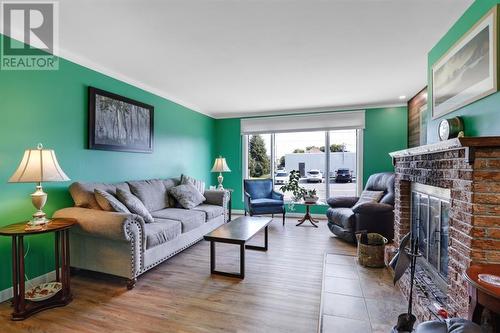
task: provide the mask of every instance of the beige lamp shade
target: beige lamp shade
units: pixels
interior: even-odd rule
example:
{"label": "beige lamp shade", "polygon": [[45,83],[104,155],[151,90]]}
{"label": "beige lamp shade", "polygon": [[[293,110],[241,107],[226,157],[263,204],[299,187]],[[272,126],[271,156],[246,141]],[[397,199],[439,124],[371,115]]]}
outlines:
{"label": "beige lamp shade", "polygon": [[14,183],[33,182],[37,183],[42,182],[48,182],[67,181],[71,179],[63,172],[57,160],[54,150],[48,149],[44,149],[40,143],[36,149],[28,149],[26,150],[19,166],[9,180],[9,182]]}
{"label": "beige lamp shade", "polygon": [[216,158],[213,166],[211,172],[231,172],[231,171],[226,162],[226,159],[222,157],[217,157],[219,158]]}

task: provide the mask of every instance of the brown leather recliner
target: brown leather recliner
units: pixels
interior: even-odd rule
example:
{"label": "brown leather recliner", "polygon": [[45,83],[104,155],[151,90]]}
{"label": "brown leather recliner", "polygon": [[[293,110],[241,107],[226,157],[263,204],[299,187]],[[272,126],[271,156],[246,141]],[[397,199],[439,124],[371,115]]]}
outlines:
{"label": "brown leather recliner", "polygon": [[369,202],[361,204],[353,209],[360,197],[331,197],[327,201],[330,207],[327,211],[328,226],[332,233],[341,238],[349,242],[356,243],[355,233],[364,230],[381,234],[392,242],[394,235],[394,190],[395,174],[391,172],[372,174],[366,183],[365,190],[376,191],[385,191],[379,202]]}

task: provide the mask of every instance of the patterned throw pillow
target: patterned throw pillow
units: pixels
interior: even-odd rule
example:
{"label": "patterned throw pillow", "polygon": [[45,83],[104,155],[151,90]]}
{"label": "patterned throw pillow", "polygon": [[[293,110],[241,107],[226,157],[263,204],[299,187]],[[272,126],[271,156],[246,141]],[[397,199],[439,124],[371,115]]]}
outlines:
{"label": "patterned throw pillow", "polygon": [[150,223],[154,222],[154,219],[150,213],[141,201],[135,196],[131,193],[117,188],[117,197],[131,212],[136,214],[142,217],[146,223]]}
{"label": "patterned throw pillow", "polygon": [[130,212],[125,205],[118,200],[115,196],[110,193],[107,192],[99,189],[95,189],[94,191],[94,195],[97,202],[102,209],[106,211],[122,212],[126,213],[130,213]]}
{"label": "patterned throw pillow", "polygon": [[181,184],[184,185],[188,184],[193,185],[203,196],[205,189],[205,182],[201,181],[189,176],[183,174],[181,177]]}
{"label": "patterned throw pillow", "polygon": [[359,206],[364,203],[371,202],[379,202],[383,195],[384,195],[384,191],[374,191],[364,190],[361,195],[357,202],[352,208],[353,209],[357,208]]}
{"label": "patterned throw pillow", "polygon": [[190,184],[182,184],[177,186],[170,189],[170,193],[178,202],[182,207],[187,209],[191,209],[203,203],[206,199],[199,191],[196,187]]}

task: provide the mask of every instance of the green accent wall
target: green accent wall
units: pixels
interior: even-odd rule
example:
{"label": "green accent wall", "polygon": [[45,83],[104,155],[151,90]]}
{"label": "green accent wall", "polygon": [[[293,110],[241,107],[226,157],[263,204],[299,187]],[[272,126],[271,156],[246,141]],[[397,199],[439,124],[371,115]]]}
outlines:
{"label": "green accent wall", "polygon": [[[436,120],[432,120],[431,112],[429,112],[428,126],[427,133],[428,143],[438,142],[438,137],[437,130],[439,122],[444,118],[450,118],[456,116],[460,116],[464,119],[465,136],[489,136],[500,135],[500,120],[498,106],[500,103],[500,91],[482,99],[463,107]],[[477,22],[494,6],[500,3],[500,0],[476,0],[464,13],[450,29],[430,51],[428,54],[428,70],[429,102],[428,109],[432,110],[432,66]],[[497,37],[500,38],[500,33]]]}
{"label": "green accent wall", "polygon": [[[61,58],[59,71],[0,71],[0,112],[1,116],[0,149],[0,226],[29,219],[34,210],[29,196],[34,190],[35,184],[8,184],[8,180],[17,167],[26,148],[35,147],[41,141],[46,148],[54,149],[62,168],[72,180],[115,182],[126,180],[174,177],[179,177],[182,172],[209,182],[211,178],[210,169],[212,160],[215,155],[213,141],[216,122],[211,118],[181,106],[158,96]],[[89,85],[153,105],[155,109],[154,153],[150,154],[87,150],[87,89]],[[53,235],[26,237],[25,247],[30,249],[26,259],[27,277],[33,278],[53,270]],[[73,205],[67,190],[70,182],[58,183],[45,183],[44,188],[48,195],[48,202],[45,210],[49,215],[59,208]],[[0,236],[0,291],[11,286],[11,247],[10,238]]]}
{"label": "green accent wall", "polygon": [[[365,122],[364,139],[363,182],[365,183],[370,174],[393,170],[392,162],[388,153],[394,151],[407,148],[407,107],[388,107],[382,108],[367,109],[365,113]],[[240,118],[216,119],[215,154],[224,156],[232,172],[224,174],[224,187],[234,189],[232,209],[243,209],[242,192],[242,183],[244,167],[242,160],[242,138],[240,134]],[[326,207],[313,207],[312,212],[321,214],[326,212]],[[305,208],[298,204],[295,211],[303,212]],[[217,182],[214,176],[213,183]]]}

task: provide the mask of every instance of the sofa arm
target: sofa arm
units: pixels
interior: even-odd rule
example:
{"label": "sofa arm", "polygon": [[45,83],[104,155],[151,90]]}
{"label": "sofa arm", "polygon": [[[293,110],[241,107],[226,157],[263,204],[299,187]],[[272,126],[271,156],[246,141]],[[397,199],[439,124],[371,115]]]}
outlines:
{"label": "sofa arm", "polygon": [[206,198],[205,203],[213,205],[223,206],[227,205],[228,200],[229,192],[224,190],[205,190],[204,193],[204,197]]}
{"label": "sofa arm", "polygon": [[388,204],[373,202],[367,202],[354,207],[353,212],[357,214],[365,214],[369,215],[382,214],[386,213],[391,212],[395,209],[394,208],[393,206]]}
{"label": "sofa arm", "polygon": [[75,232],[87,234],[100,238],[130,242],[133,238],[141,241],[141,244],[145,244],[144,221],[141,217],[135,214],[112,212],[85,208],[73,207],[57,210],[53,216],[59,218],[72,218],[77,220],[77,224],[75,227]]}
{"label": "sofa arm", "polygon": [[359,197],[331,197],[327,199],[327,201],[328,205],[333,208],[350,208],[354,206],[359,199]]}

